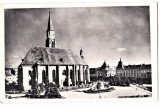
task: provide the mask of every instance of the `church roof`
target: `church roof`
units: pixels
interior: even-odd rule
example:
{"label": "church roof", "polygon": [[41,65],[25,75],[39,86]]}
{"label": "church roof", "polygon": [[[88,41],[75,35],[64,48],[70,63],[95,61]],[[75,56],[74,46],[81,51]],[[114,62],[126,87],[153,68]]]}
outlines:
{"label": "church roof", "polygon": [[124,70],[137,70],[135,69],[140,70],[147,69],[151,69],[151,64],[141,64],[143,65],[140,64],[138,65],[130,65],[124,66]]}
{"label": "church roof", "polygon": [[75,55],[71,50],[65,49],[54,48],[42,47],[34,47],[30,49],[22,62],[21,65],[31,65],[35,64],[44,65],[87,65],[87,63],[83,60],[85,59],[81,59],[80,56]]}
{"label": "church roof", "polygon": [[141,64],[143,65],[139,64],[141,65],[132,65],[124,66],[126,70],[127,69],[151,69],[151,64]]}

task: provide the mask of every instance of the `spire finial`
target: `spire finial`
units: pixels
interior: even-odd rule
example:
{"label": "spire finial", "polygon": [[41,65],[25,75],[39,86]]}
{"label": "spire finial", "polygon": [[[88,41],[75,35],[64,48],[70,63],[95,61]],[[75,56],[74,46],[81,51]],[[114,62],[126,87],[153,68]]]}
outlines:
{"label": "spire finial", "polygon": [[49,17],[51,12],[50,8],[49,7]]}

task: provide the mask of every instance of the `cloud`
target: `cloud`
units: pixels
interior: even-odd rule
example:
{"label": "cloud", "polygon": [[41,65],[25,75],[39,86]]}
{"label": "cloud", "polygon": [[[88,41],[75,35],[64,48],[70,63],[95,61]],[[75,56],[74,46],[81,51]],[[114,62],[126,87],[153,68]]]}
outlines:
{"label": "cloud", "polygon": [[14,54],[13,58],[19,58],[19,56],[15,55]]}
{"label": "cloud", "polygon": [[118,48],[117,50],[118,52],[122,52],[128,50],[125,48]]}

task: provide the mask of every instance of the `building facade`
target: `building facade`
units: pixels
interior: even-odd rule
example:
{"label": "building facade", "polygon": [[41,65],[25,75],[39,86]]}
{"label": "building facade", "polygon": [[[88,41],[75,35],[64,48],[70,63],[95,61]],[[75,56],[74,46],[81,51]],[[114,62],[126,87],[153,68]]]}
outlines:
{"label": "building facade", "polygon": [[5,81],[7,85],[8,85],[14,82],[16,85],[18,81],[17,82],[18,78],[18,73],[17,68],[5,68],[5,80],[7,81]]}
{"label": "building facade", "polygon": [[100,79],[103,80],[105,80],[109,77],[114,77],[116,74],[116,67],[114,66],[110,66],[106,64],[106,62],[105,60],[101,67],[95,68],[90,68],[90,73],[91,79],[92,81],[96,81]]}
{"label": "building facade", "polygon": [[114,66],[109,66],[109,71],[108,69],[107,77],[111,77],[110,76],[112,77],[116,75],[116,67]]}
{"label": "building facade", "polygon": [[144,83],[149,83],[150,85],[151,81],[151,64],[146,64],[134,65],[130,65],[124,66],[122,60],[121,62],[121,58],[116,68],[116,77],[121,78],[129,78],[131,82],[137,82],[137,79],[142,81]]}
{"label": "building facade", "polygon": [[90,82],[90,76],[89,67],[87,63],[85,62],[82,47],[80,51],[80,56],[75,55],[70,49],[65,49],[57,48],[56,45],[56,41],[55,34],[50,14],[50,11],[49,13],[48,26],[46,32],[46,37],[47,35],[46,42],[46,46],[44,47],[32,47],[28,52],[25,57],[22,61],[18,68],[18,80],[19,86],[21,86],[22,87],[24,91],[26,91],[32,88],[33,84],[36,82],[37,84],[51,82],[55,83],[58,87],[71,86],[75,86],[82,83],[86,84]]}

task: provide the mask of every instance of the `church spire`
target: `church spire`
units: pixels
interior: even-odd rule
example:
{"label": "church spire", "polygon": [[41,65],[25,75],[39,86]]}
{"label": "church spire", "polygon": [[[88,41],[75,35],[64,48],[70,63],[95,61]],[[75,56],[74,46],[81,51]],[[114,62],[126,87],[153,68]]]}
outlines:
{"label": "church spire", "polygon": [[52,48],[56,48],[56,46],[55,33],[53,27],[52,21],[51,18],[51,13],[49,8],[49,13],[48,26],[46,31],[47,35],[46,43],[46,47]]}
{"label": "church spire", "polygon": [[49,8],[49,13],[48,26],[47,31],[51,31],[52,30],[53,32],[53,26],[52,21],[50,17],[51,17],[50,13],[51,13]]}

